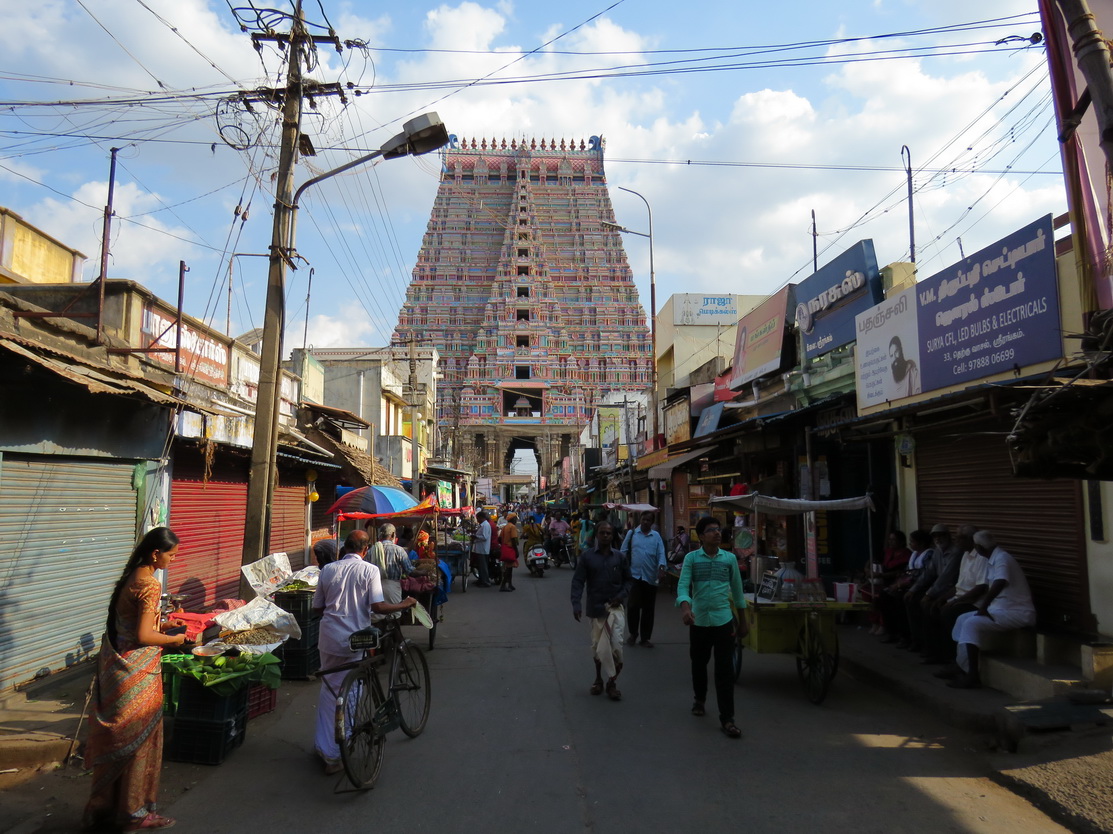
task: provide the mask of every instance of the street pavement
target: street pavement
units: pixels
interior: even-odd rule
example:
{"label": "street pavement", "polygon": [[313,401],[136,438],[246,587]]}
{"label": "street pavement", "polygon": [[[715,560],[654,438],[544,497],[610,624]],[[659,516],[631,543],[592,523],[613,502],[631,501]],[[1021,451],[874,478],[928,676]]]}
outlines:
{"label": "street pavement", "polygon": [[[1052,832],[1065,830],[1019,796],[995,784],[975,737],[948,726],[914,706],[840,674],[822,707],[807,702],[791,657],[746,655],[742,684],[735,690],[741,741],[720,734],[712,694],[706,718],[692,717],[686,634],[668,594],[659,595],[655,648],[628,647],[620,703],[587,693],[593,676],[586,623],[575,623],[569,603],[569,568],[533,580],[521,570],[514,594],[472,587],[462,595],[457,582],[429,659],[434,694],[429,723],[423,735],[411,741],[397,731],[388,742],[383,771],[374,791],[346,793],[343,778],[325,776],[311,749],[318,684],[284,681],[278,711],[250,722],[246,743],[217,768],[168,763],[164,771],[162,812],[179,819],[175,831],[229,834],[268,830],[409,831],[645,832],[743,829],[752,832]],[[34,780],[0,795],[0,830],[28,834],[74,831],[89,781],[71,769]],[[425,631],[406,629],[424,644]]]}

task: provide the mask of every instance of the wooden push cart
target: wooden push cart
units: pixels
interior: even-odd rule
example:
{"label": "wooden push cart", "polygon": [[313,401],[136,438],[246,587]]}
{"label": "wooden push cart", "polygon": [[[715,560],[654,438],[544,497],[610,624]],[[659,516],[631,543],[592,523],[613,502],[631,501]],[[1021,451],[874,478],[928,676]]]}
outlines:
{"label": "wooden push cart", "polygon": [[[735,679],[740,679],[744,649],[763,654],[787,654],[795,656],[797,671],[809,700],[816,704],[822,703],[838,670],[839,648],[836,619],[840,613],[866,610],[869,604],[856,602],[838,602],[822,596],[789,601],[776,598],[775,586],[770,584],[767,576],[754,576],[758,560],[751,560],[751,578],[754,591],[746,595],[746,607],[736,613],[746,617],[750,633],[744,638],[739,635],[734,656]],[[763,513],[790,515],[836,510],[872,510],[873,506],[869,496],[828,501],[774,498],[757,494],[711,498],[711,505],[756,515]],[[758,529],[756,518],[750,522],[753,529]],[[814,587],[823,587],[816,580]]]}

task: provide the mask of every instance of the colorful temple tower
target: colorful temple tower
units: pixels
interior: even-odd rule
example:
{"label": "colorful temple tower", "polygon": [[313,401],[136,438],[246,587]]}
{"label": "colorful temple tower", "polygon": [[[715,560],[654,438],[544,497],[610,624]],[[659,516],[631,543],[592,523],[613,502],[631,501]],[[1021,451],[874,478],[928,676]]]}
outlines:
{"label": "colorful temple tower", "polygon": [[438,384],[438,456],[503,485],[527,480],[507,472],[517,449],[533,449],[542,474],[549,476],[569,453],[597,403],[650,387],[653,357],[648,327],[619,233],[602,222],[615,222],[604,173],[602,138],[592,137],[591,142],[452,140],[443,155],[441,178],[429,223],[393,337],[394,345],[434,345],[441,355],[441,378]]}

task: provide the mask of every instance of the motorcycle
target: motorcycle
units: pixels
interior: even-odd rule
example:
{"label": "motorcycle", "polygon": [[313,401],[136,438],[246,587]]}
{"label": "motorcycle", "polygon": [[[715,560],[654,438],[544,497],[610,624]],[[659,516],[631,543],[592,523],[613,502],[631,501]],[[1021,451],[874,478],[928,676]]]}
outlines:
{"label": "motorcycle", "polygon": [[570,534],[566,533],[558,537],[551,538],[548,543],[548,552],[554,567],[558,567],[564,564],[568,564],[571,568],[576,568],[576,554]]}
{"label": "motorcycle", "polygon": [[525,563],[531,575],[539,578],[543,578],[545,570],[550,567],[549,554],[542,545],[535,545],[529,549],[525,557]]}

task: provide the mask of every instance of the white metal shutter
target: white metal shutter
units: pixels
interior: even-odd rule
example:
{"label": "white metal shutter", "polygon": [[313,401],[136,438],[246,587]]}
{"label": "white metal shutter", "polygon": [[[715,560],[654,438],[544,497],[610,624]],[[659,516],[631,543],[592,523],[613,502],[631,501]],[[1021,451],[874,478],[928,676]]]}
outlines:
{"label": "white metal shutter", "polygon": [[134,462],[89,461],[63,457],[4,455],[0,461],[0,688],[1,693],[32,679],[95,658],[104,629],[111,593],[136,543],[137,503],[133,484]]}

